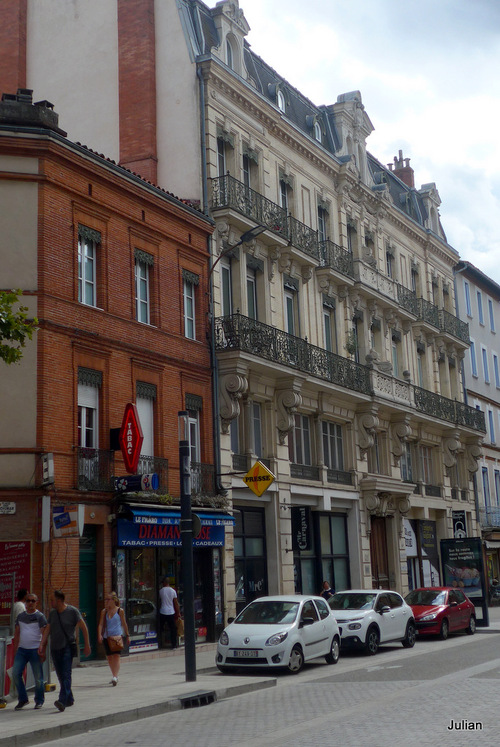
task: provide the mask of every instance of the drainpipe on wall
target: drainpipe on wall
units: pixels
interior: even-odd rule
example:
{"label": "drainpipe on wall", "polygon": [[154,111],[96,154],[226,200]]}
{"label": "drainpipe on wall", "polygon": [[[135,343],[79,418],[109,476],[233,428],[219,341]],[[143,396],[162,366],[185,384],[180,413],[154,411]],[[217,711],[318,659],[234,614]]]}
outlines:
{"label": "drainpipe on wall", "polygon": [[[215,487],[217,494],[228,494],[221,482],[221,454],[219,420],[219,402],[218,367],[215,349],[215,326],[213,296],[213,275],[211,271],[213,264],[213,257],[211,249],[211,236],[207,236],[207,249],[210,260],[209,285],[210,350],[212,374],[213,398],[213,422],[214,446]],[[208,186],[206,156],[206,138],[205,115],[206,85],[200,65],[198,62],[196,74],[199,80],[200,131],[201,168],[202,172],[202,189],[203,211],[205,215],[209,215],[208,200]]]}

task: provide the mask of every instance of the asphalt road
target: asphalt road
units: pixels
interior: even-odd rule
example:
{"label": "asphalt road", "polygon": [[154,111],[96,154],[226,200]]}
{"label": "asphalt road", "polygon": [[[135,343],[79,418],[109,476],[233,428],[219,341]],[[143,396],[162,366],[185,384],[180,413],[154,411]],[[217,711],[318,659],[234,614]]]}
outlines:
{"label": "asphalt road", "polygon": [[374,658],[356,654],[343,655],[337,665],[329,666],[322,662],[307,665],[300,675],[279,674],[277,687],[220,701],[205,707],[171,713],[48,743],[45,747],[120,747],[124,745],[192,747],[287,747],[298,745],[337,745],[357,747],[396,744],[406,747],[433,745],[480,747],[497,747],[500,741],[498,711],[500,707],[500,631],[479,630],[473,637],[462,635],[451,637],[445,642],[435,639],[419,640],[411,651],[398,646],[383,646]]}

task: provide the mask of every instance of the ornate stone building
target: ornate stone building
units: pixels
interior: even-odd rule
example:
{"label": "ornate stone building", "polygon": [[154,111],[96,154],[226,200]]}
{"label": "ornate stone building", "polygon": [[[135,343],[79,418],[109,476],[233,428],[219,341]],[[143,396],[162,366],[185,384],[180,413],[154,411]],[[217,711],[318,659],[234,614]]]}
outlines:
{"label": "ornate stone building", "polygon": [[[459,254],[448,243],[439,218],[440,197],[434,183],[415,188],[413,169],[401,152],[388,167],[366,150],[373,127],[358,91],[342,94],[329,106],[317,106],[250,50],[248,24],[237,0],[223,0],[212,9],[198,0],[140,1],[132,19],[129,4],[116,0],[116,21],[91,0],[71,19],[71,58],[64,39],[52,36],[47,6],[42,16],[31,2],[31,44],[69,62],[54,69],[46,56],[27,73],[29,86],[48,85],[44,95],[55,100],[72,138],[81,139],[186,198],[197,200],[216,222],[210,272],[212,286],[207,331],[214,349],[218,388],[216,444],[221,459],[220,471],[236,520],[232,543],[227,535],[225,562],[225,616],[262,592],[318,591],[325,577],[338,589],[374,585],[405,591],[409,586],[440,581],[439,540],[453,536],[452,510],[465,510],[471,535],[477,532],[471,479],[485,427],[483,415],[462,401],[461,361],[469,344],[468,325],[455,316],[453,269]],[[100,77],[99,96],[106,100],[106,109],[84,116],[92,92],[82,79],[77,100],[68,94],[71,71],[85,55],[84,34],[91,18],[101,18],[111,41],[105,49],[106,74]],[[241,479],[258,458],[277,476],[272,486],[258,499]],[[104,59],[91,55],[85,60],[89,80],[97,76]],[[135,124],[131,112],[140,110],[140,121]]]}

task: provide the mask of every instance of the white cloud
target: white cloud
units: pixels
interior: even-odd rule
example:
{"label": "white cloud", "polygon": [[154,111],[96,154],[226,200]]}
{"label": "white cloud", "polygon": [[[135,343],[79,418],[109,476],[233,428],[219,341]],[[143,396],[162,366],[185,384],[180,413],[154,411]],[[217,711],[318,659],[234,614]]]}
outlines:
{"label": "white cloud", "polygon": [[497,133],[500,110],[500,2],[493,0],[310,0],[305,4],[299,0],[239,0],[251,28],[248,38],[253,50],[316,104],[332,104],[340,93],[359,89],[368,114],[375,128],[367,147],[383,163],[390,163],[401,148],[411,160],[417,185],[435,181],[443,202],[441,208],[442,222],[449,241],[461,255],[500,283],[500,243],[497,224],[500,211],[500,143]]}

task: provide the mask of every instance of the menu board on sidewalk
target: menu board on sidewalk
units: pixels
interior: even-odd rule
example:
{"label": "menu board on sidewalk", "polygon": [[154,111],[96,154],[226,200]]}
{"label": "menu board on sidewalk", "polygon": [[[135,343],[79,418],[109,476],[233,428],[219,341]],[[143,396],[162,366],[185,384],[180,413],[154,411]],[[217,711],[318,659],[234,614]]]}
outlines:
{"label": "menu board on sidewalk", "polygon": [[12,574],[15,573],[15,595],[19,589],[24,587],[29,590],[31,585],[31,542],[19,540],[4,540],[0,542],[0,617],[10,616],[12,601]]}

